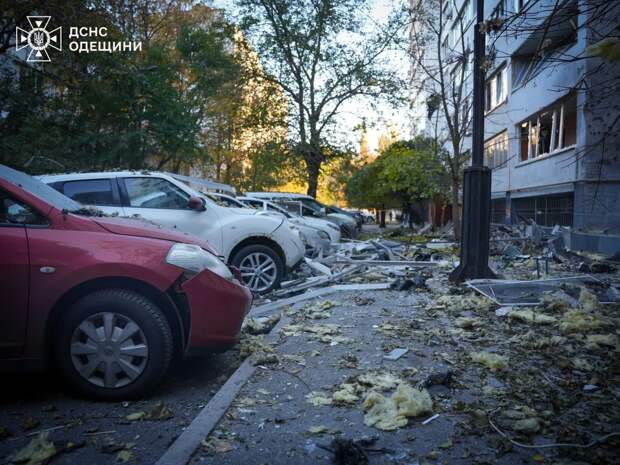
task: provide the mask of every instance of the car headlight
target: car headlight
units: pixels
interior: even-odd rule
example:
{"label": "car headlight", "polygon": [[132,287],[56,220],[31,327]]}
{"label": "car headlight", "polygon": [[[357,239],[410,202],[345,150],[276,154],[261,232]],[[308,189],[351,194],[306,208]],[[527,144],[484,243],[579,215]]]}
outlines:
{"label": "car headlight", "polygon": [[206,269],[229,281],[233,279],[233,274],[223,261],[211,253],[196,245],[180,243],[176,243],[170,249],[166,257],[166,263],[176,266],[191,274],[196,274]]}
{"label": "car headlight", "polygon": [[318,230],[318,235],[321,239],[325,239],[329,240],[330,238],[328,234],[324,231],[320,230]]}

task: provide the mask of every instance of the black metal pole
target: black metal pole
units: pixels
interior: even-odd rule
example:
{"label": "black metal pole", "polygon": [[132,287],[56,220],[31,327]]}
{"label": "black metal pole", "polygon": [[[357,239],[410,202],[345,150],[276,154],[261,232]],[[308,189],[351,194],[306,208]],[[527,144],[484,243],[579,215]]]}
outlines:
{"label": "black metal pole", "polygon": [[494,278],[495,274],[488,268],[491,201],[491,170],[483,165],[484,142],[485,79],[487,74],[483,65],[485,57],[485,35],[481,28],[484,19],[484,0],[477,0],[477,18],[474,28],[474,63],[473,108],[472,161],[472,165],[464,170],[463,195],[463,209],[460,264],[450,275],[450,281],[455,282],[461,282],[469,279]]}

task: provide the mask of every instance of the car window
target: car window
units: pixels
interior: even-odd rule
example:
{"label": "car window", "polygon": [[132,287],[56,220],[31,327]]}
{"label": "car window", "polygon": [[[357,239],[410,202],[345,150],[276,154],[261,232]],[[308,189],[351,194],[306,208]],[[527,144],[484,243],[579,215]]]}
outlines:
{"label": "car window", "polygon": [[63,191],[66,196],[83,204],[89,205],[112,206],[118,205],[114,197],[111,180],[107,179],[90,179],[86,180],[69,181],[64,183]]}
{"label": "car window", "polygon": [[249,206],[253,208],[259,209],[263,209],[263,204],[261,201],[251,200],[244,200],[245,203]]}
{"label": "car window", "polygon": [[47,219],[41,215],[32,208],[26,204],[16,200],[7,193],[3,191],[0,191],[0,226],[7,225],[44,225],[48,224]]}
{"label": "car window", "polygon": [[0,177],[18,186],[28,192],[36,196],[40,199],[60,210],[65,210],[71,212],[81,210],[81,205],[41,181],[21,172],[12,169],[4,165],[0,165]]}
{"label": "car window", "polygon": [[130,207],[147,208],[170,209],[188,209],[188,203],[190,195],[184,192],[175,185],[164,179],[153,177],[132,177],[123,179],[127,191]]}

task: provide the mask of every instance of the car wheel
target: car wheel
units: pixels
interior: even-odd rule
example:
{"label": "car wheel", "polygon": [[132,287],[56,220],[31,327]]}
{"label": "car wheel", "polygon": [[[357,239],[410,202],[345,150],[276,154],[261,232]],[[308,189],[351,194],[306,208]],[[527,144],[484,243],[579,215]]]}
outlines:
{"label": "car wheel", "polygon": [[173,353],[173,340],[169,325],[162,311],[148,299],[135,292],[122,289],[107,289],[94,292],[82,298],[73,304],[57,325],[55,335],[55,356],[63,374],[71,386],[83,395],[103,400],[121,400],[139,397],[155,387],[166,373]]}
{"label": "car wheel", "polygon": [[254,292],[261,294],[266,293],[278,287],[282,279],[284,272],[284,267],[281,258],[274,250],[267,246],[257,244],[244,247],[236,253],[231,262],[233,266],[237,267],[241,274],[243,282]]}

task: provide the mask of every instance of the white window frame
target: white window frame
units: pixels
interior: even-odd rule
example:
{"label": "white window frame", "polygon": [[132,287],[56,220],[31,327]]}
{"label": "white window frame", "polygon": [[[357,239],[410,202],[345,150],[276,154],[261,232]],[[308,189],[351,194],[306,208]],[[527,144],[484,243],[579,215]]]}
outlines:
{"label": "white window frame", "polygon": [[[487,140],[484,145],[485,165],[492,169],[499,169],[507,166],[508,162],[509,142],[509,138],[507,129],[504,130]],[[490,156],[489,152],[493,152]]]}
{"label": "white window frame", "polygon": [[[567,100],[572,97],[568,96],[544,109],[516,125],[519,131],[519,137],[521,137],[520,127],[527,122],[528,146],[527,160],[525,160],[521,157],[522,162],[549,155],[575,147],[575,144],[567,145],[563,145],[565,125],[565,107]],[[548,152],[539,153],[540,122],[540,115],[546,112],[551,112],[552,116],[551,135]],[[519,141],[519,150],[521,150],[521,138]],[[574,132],[577,133],[577,127]]]}
{"label": "white window frame", "polygon": [[[490,102],[485,102],[485,113],[491,113],[493,110],[507,101],[508,95],[507,64],[502,64],[494,74],[486,80],[485,87],[489,85],[490,91]],[[501,84],[501,88],[502,92],[500,96],[497,95],[498,85],[498,79]],[[485,89],[485,96],[487,95],[486,88]]]}

